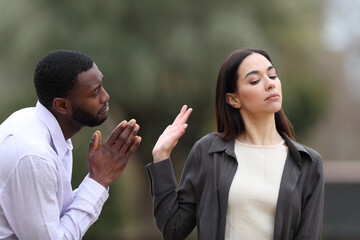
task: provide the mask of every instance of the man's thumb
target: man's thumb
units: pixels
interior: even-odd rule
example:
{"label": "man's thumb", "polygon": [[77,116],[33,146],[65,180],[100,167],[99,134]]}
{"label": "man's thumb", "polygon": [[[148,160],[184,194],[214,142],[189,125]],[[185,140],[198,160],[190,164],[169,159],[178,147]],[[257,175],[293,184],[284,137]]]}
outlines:
{"label": "man's thumb", "polygon": [[101,144],[101,132],[97,130],[93,135],[90,143],[89,149],[89,153],[92,152],[94,152],[98,150]]}

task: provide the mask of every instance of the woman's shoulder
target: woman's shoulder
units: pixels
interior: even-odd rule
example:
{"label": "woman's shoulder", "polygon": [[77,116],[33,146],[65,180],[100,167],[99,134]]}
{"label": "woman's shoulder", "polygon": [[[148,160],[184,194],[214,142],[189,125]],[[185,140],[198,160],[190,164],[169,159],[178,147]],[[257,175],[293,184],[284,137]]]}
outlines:
{"label": "woman's shoulder", "polygon": [[204,136],[201,138],[194,144],[193,149],[194,151],[201,152],[212,153],[224,151],[228,148],[231,147],[231,142],[227,141],[222,138],[221,137],[219,133],[215,132],[211,133],[209,133]]}
{"label": "woman's shoulder", "polygon": [[216,139],[219,138],[218,133],[214,132],[210,133],[209,133],[205,135],[198,140],[198,142],[212,142]]}
{"label": "woman's shoulder", "polygon": [[[225,142],[219,137],[218,133],[214,132],[213,133],[209,133],[203,136],[198,140],[196,142],[193,146],[189,154],[189,156],[188,161],[193,163],[194,164],[203,164],[201,163],[205,161],[207,162],[213,158],[213,154],[212,153],[220,151],[220,147],[222,142]],[[211,163],[210,165],[207,166],[211,166]]]}
{"label": "woman's shoulder", "polygon": [[320,161],[322,160],[321,155],[321,154],[312,148],[305,145],[301,145],[306,149],[307,152],[310,156],[313,161]]}
{"label": "woman's shoulder", "polygon": [[[310,157],[311,160],[315,162],[317,161],[321,161],[321,155],[317,151],[312,148],[305,145],[294,140],[289,138],[285,133],[283,136],[283,137],[286,143],[290,148],[291,152],[296,155],[300,154],[302,156],[306,156]],[[296,153],[297,151],[298,153],[298,154]]]}
{"label": "woman's shoulder", "polygon": [[195,146],[208,146],[210,147],[216,139],[217,141],[221,139],[218,134],[219,133],[213,132],[211,133],[209,133],[205,135],[198,140],[196,141]]}
{"label": "woman's shoulder", "polygon": [[300,158],[302,163],[308,162],[311,165],[322,165],[322,159],[321,154],[312,148],[300,143],[296,143],[298,152],[299,152],[301,157]]}
{"label": "woman's shoulder", "polygon": [[217,134],[218,133],[208,133],[196,141],[192,148],[192,151],[199,151],[201,149],[203,152],[204,150],[206,151],[211,147],[215,139],[219,138]]}

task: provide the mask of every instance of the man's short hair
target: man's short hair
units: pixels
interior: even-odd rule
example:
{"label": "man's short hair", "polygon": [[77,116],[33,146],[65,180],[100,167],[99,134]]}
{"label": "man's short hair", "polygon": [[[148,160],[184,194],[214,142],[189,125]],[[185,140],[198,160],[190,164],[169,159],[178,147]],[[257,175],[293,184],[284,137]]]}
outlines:
{"label": "man's short hair", "polygon": [[49,53],[42,58],[37,65],[34,74],[34,83],[37,95],[39,100],[46,108],[50,109],[54,98],[59,97],[68,97],[69,91],[73,89],[77,82],[77,75],[93,67],[93,60],[88,56],[82,53],[69,50],[56,50]]}

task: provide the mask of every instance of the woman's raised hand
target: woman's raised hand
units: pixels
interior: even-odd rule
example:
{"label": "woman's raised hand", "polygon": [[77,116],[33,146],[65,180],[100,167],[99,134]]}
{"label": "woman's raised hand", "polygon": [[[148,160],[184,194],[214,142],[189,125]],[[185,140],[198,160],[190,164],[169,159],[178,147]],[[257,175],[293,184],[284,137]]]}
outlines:
{"label": "woman's raised hand", "polygon": [[155,163],[169,158],[171,153],[173,149],[176,145],[181,136],[184,134],[186,129],[188,125],[186,122],[192,111],[192,108],[189,108],[185,105],[184,105],[172,124],[168,126],[160,136],[155,145],[152,152],[154,161]]}

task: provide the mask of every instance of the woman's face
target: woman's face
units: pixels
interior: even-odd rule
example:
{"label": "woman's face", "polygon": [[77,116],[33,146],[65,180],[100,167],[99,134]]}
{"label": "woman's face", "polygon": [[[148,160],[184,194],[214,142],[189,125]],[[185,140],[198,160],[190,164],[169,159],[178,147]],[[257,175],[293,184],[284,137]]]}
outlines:
{"label": "woman's face", "polygon": [[253,53],[244,59],[238,68],[237,91],[234,93],[227,93],[227,102],[232,106],[239,109],[242,116],[247,115],[260,116],[266,114],[272,114],[280,110],[282,103],[281,84],[279,78],[277,77],[276,70],[269,60],[262,55],[257,53]]}

